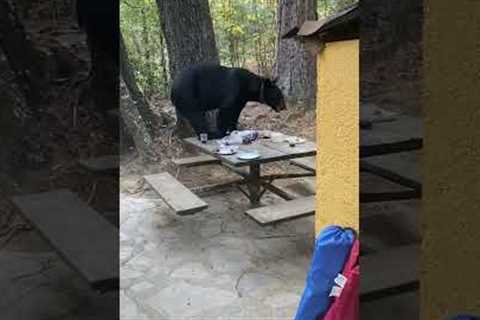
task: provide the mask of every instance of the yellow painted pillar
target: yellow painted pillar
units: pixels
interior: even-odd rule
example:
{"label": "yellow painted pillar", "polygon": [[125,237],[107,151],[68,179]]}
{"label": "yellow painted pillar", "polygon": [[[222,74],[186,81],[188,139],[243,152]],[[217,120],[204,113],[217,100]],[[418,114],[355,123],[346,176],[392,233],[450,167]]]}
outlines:
{"label": "yellow painted pillar", "polygon": [[326,43],[317,60],[318,87],[317,102],[317,176],[316,205],[316,233],[320,232],[326,226],[336,224],[347,227],[352,227],[359,231],[359,40],[351,40]]}
{"label": "yellow painted pillar", "polygon": [[425,0],[424,49],[425,67],[424,140],[423,166],[424,178],[422,209],[422,227],[423,235],[421,273],[421,319],[430,320],[439,320],[456,313],[467,313],[480,314],[480,282],[479,278],[480,266],[480,1],[468,0]]}

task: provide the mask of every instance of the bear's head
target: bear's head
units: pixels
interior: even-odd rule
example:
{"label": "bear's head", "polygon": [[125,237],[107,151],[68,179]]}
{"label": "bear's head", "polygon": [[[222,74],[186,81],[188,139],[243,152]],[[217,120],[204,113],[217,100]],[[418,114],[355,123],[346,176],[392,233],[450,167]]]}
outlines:
{"label": "bear's head", "polygon": [[271,107],[277,112],[279,112],[286,109],[285,99],[281,90],[277,85],[275,80],[268,79],[264,79],[263,84],[263,102]]}

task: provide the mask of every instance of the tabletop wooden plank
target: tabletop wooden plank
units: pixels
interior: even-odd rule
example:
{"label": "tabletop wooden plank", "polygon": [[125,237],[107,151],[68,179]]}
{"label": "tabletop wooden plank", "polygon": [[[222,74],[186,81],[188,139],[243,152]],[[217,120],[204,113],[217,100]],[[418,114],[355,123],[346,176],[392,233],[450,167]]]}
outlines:
{"label": "tabletop wooden plank", "polygon": [[402,185],[402,179],[404,185],[412,188],[421,188],[421,174],[420,157],[418,152],[405,152],[388,155],[370,157],[366,160],[361,160],[360,167],[365,169],[365,171],[372,172],[392,181],[399,181]]}
{"label": "tabletop wooden plank", "polygon": [[86,279],[93,287],[100,286],[104,283],[113,283],[118,282],[118,229],[98,213],[83,202],[74,194],[67,190],[58,190],[49,192],[15,197],[13,201],[23,214],[37,229],[40,233],[64,259]]}
{"label": "tabletop wooden plank", "polygon": [[267,139],[260,140],[261,144],[275,150],[280,151],[286,154],[289,154],[295,157],[312,156],[316,154],[316,147],[315,143],[308,141],[300,144],[296,144],[294,147],[290,146],[288,142],[273,142]]}
{"label": "tabletop wooden plank", "polygon": [[406,115],[400,115],[396,117],[395,121],[388,122],[376,123],[373,125],[371,130],[361,130],[360,135],[360,146],[368,146],[380,144],[392,143],[414,139],[422,139],[422,121],[418,118]]}
{"label": "tabletop wooden plank", "polygon": [[252,160],[242,160],[237,158],[237,155],[226,156],[222,157],[226,160],[226,162],[230,163],[235,166],[243,166],[253,164],[258,164],[271,162],[278,161],[282,159],[285,159],[286,155],[282,152],[268,148],[263,145],[258,143],[259,142],[255,142],[247,145],[239,145],[239,151],[249,151],[254,150],[260,153],[260,157]]}
{"label": "tabletop wooden plank", "polygon": [[280,143],[276,146],[274,145],[278,143],[266,142],[266,140],[258,140],[251,144],[246,145],[242,145],[238,148],[241,150],[255,150],[259,152],[261,156],[260,158],[251,160],[244,160],[238,159],[236,155],[220,155],[215,152],[218,147],[216,140],[210,140],[206,143],[202,143],[195,137],[194,137],[183,140],[187,143],[197,148],[203,152],[211,155],[224,162],[236,167],[241,166],[245,166],[253,164],[258,164],[291,159],[316,154],[315,144],[308,142],[291,147],[286,143]]}

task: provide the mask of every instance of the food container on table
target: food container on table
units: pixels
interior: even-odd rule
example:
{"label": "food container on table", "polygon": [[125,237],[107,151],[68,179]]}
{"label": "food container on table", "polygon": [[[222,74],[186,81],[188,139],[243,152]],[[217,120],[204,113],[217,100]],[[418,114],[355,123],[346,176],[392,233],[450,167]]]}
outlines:
{"label": "food container on table", "polygon": [[233,145],[248,144],[254,141],[258,138],[258,132],[254,130],[247,130],[239,131],[235,130],[237,131],[233,131],[227,136],[222,139],[222,143],[229,145]]}

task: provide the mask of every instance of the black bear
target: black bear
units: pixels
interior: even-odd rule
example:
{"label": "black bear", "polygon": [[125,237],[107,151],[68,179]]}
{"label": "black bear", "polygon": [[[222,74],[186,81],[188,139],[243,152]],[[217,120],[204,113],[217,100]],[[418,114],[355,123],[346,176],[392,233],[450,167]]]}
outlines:
{"label": "black bear", "polygon": [[[176,109],[177,117],[187,119],[197,134],[207,133],[209,138],[217,139],[225,136],[227,132],[236,130],[238,119],[247,102],[254,101],[268,105],[274,110],[278,112],[286,108],[282,92],[272,80],[258,76],[245,69],[225,67],[218,65],[196,65],[181,73],[174,81],[171,93],[171,99]],[[207,111],[218,109],[215,131],[210,130],[207,119]]]}

